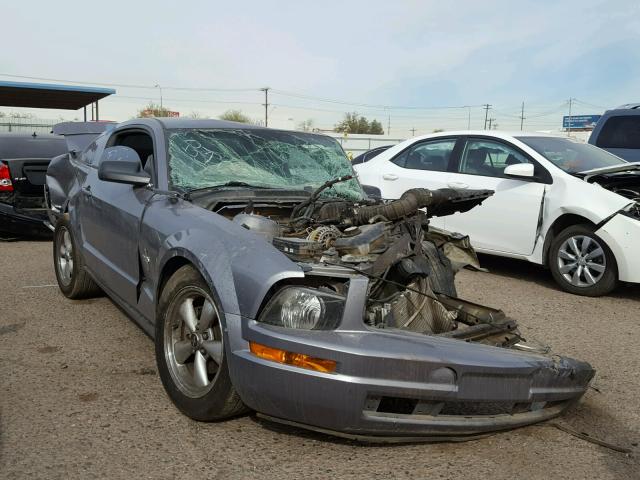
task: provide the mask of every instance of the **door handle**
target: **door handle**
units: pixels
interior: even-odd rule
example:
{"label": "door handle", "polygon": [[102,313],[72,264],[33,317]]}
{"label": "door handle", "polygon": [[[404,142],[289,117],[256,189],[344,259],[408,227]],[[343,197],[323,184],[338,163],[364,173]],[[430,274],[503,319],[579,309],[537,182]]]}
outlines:
{"label": "door handle", "polygon": [[451,188],[462,189],[466,189],[470,186],[468,184],[461,182],[451,182],[447,185]]}
{"label": "door handle", "polygon": [[383,174],[382,178],[385,180],[388,180],[393,181],[398,179],[399,177],[397,176],[399,175],[387,173],[389,174]]}

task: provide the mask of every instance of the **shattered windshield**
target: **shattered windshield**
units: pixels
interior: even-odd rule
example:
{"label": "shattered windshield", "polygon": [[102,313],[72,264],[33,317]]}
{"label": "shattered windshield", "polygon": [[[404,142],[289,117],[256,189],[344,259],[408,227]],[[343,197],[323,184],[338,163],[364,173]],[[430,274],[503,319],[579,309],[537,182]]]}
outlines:
{"label": "shattered windshield", "polygon": [[[176,129],[169,132],[168,141],[169,163],[169,179],[171,187],[184,191],[219,186],[232,182],[265,188],[277,188],[314,190],[330,179],[354,173],[351,165],[338,143],[332,138],[313,134],[260,129]],[[352,200],[366,198],[357,180],[353,179],[336,185],[324,191],[322,195],[343,197]]]}
{"label": "shattered windshield", "polygon": [[614,166],[626,163],[626,161],[599,148],[588,144],[580,143],[565,138],[549,137],[543,137],[523,136],[516,138],[535,150],[558,167],[569,173],[575,173],[593,169]]}

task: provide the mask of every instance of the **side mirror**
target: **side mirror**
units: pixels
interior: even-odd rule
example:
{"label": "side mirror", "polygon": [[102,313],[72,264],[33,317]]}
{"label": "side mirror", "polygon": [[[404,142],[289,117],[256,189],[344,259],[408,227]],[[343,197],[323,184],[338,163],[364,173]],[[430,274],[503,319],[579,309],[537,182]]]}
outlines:
{"label": "side mirror", "polygon": [[101,158],[98,173],[99,180],[128,184],[135,186],[145,186],[149,184],[151,180],[150,176],[143,170],[141,161],[136,151],[128,147],[123,146],[107,147]]}
{"label": "side mirror", "polygon": [[534,178],[534,165],[529,163],[519,163],[517,164],[508,165],[504,170],[504,175],[511,177],[523,177]]}
{"label": "side mirror", "polygon": [[362,187],[367,196],[368,197],[373,199],[378,200],[382,198],[381,190],[377,187],[369,185],[362,185]]}

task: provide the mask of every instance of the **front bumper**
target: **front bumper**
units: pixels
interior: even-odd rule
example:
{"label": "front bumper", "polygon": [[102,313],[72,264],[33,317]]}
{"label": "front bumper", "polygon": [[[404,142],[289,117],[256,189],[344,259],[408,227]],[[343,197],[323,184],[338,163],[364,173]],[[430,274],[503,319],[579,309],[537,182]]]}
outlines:
{"label": "front bumper", "polygon": [[260,414],[327,432],[368,437],[425,437],[432,439],[475,435],[527,425],[555,417],[583,395],[594,373],[589,364],[571,359],[545,356],[433,336],[372,330],[352,331],[293,331],[264,325],[242,318],[242,339],[294,352],[334,360],[339,364],[336,373],[322,373],[279,364],[260,359],[244,348],[235,349],[231,354],[230,371],[234,385],[244,402]]}
{"label": "front bumper", "polygon": [[638,255],[638,245],[640,241],[640,221],[623,214],[619,212],[600,228],[595,233],[606,242],[614,255],[617,263],[619,280],[627,282],[640,283],[640,255]]}
{"label": "front bumper", "polygon": [[19,211],[15,209],[13,205],[0,202],[0,235],[24,236],[47,237],[51,237],[51,231],[46,227],[44,222],[48,219],[45,211],[37,210],[32,212],[26,211]]}

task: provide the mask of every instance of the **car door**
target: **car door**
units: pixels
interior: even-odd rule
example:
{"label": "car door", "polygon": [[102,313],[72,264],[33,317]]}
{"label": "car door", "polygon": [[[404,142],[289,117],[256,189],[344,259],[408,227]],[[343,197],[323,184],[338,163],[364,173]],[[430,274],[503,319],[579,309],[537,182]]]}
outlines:
{"label": "car door", "polygon": [[[449,168],[456,152],[457,137],[442,137],[416,142],[395,156],[387,160],[380,166],[382,193],[383,198],[398,198],[406,191],[412,188],[420,188],[437,189],[447,187],[450,175]],[[433,217],[430,224],[445,229],[446,217]]]}
{"label": "car door", "polygon": [[[98,168],[90,168],[82,186],[82,200],[80,210],[80,221],[82,232],[83,250],[87,265],[97,280],[131,306],[135,306],[137,302],[137,289],[140,277],[138,250],[140,223],[146,204],[153,194],[150,190],[144,187],[135,187],[131,185],[100,180],[98,176]],[[113,132],[106,145],[102,157],[109,152],[109,148],[115,146],[127,146],[136,150],[143,164],[154,161],[154,148],[151,133],[139,128],[128,128]],[[118,158],[108,158],[113,161]]]}
{"label": "car door", "polygon": [[[551,182],[549,173],[533,159],[515,146],[504,140],[485,137],[467,137],[456,167],[456,171],[449,178],[448,185],[453,188],[474,189],[490,189],[495,191],[494,195],[486,200],[480,205],[465,213],[457,213],[447,217],[446,230],[459,232],[470,236],[472,244],[480,250],[522,255],[532,254],[535,244],[546,184]],[[513,178],[505,175],[504,170],[507,166],[516,163],[534,163],[534,178]]]}

